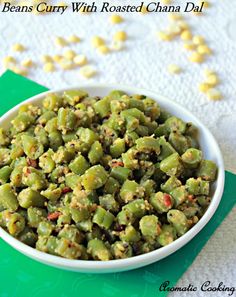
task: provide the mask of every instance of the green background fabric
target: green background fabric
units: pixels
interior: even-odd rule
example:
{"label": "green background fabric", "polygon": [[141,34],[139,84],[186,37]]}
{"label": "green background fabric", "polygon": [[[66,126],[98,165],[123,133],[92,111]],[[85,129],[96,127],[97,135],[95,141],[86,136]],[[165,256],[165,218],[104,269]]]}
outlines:
{"label": "green background fabric", "polygon": [[[102,275],[77,273],[61,270],[44,265],[30,259],[16,251],[0,239],[0,274],[1,278],[0,293],[0,297],[40,297],[44,296],[71,297],[88,297],[93,296],[116,297],[126,296],[127,297],[141,297],[166,296],[168,292],[160,292],[159,287],[162,282],[169,280],[171,285],[175,285],[178,280],[191,264],[202,248],[236,203],[236,175],[226,172],[226,181],[224,193],[219,207],[211,220],[197,236],[181,249],[168,257],[156,263],[143,268],[127,272]],[[23,100],[48,89],[35,83],[27,79],[8,71],[0,79],[0,116],[8,110]]]}

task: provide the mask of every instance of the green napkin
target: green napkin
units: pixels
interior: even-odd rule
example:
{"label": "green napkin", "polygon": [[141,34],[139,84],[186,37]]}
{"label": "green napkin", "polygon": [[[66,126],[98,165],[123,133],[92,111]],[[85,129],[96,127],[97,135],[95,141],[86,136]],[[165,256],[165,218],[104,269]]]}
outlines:
{"label": "green napkin", "polygon": [[[0,297],[26,297],[30,296],[35,297],[47,296],[68,297],[90,297],[94,296],[115,297],[119,297],[123,295],[127,297],[162,296],[167,296],[166,292],[160,293],[159,288],[162,282],[169,280],[171,285],[174,286],[178,280],[191,264],[202,248],[236,203],[236,175],[226,172],[226,182],[223,197],[219,206],[212,219],[198,235],[186,245],[178,251],[166,258],[158,262],[140,269],[127,272],[102,275],[77,273],[61,270],[44,265],[30,259],[16,251],[0,239],[0,260],[1,276]],[[8,71],[0,79],[0,115],[21,101],[31,96],[46,90],[46,88]]]}

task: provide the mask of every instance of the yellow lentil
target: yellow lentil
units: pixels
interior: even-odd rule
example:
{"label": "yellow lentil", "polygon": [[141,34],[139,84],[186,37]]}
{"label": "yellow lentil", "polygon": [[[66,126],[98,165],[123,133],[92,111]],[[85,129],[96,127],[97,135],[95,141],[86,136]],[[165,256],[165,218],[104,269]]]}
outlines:
{"label": "yellow lentil", "polygon": [[80,74],[84,77],[86,78],[90,78],[93,77],[96,73],[96,71],[92,66],[88,65],[87,66],[83,66],[80,70]]}
{"label": "yellow lentil", "polygon": [[190,61],[196,63],[202,63],[204,60],[204,55],[200,54],[197,52],[193,52],[191,56],[189,58]]}
{"label": "yellow lentil", "polygon": [[220,91],[214,88],[212,88],[208,90],[207,93],[207,97],[211,100],[212,100],[216,101],[221,99],[222,97],[222,95]]}
{"label": "yellow lentil", "polygon": [[55,71],[55,67],[53,63],[52,62],[48,62],[44,64],[43,68],[44,72],[54,72]]}
{"label": "yellow lentil", "polygon": [[140,12],[143,14],[149,13],[148,12],[147,7],[144,5],[143,5]]}
{"label": "yellow lentil", "polygon": [[161,3],[165,5],[168,5],[172,3],[172,0],[161,0]]}
{"label": "yellow lentil", "polygon": [[72,35],[68,37],[68,41],[71,43],[77,43],[81,42],[81,38],[75,35]]}
{"label": "yellow lentil", "polygon": [[205,55],[211,55],[212,53],[212,51],[207,45],[203,44],[201,46],[200,44],[197,48],[198,53]]}
{"label": "yellow lentil", "polygon": [[59,36],[55,38],[55,45],[61,47],[63,47],[67,45],[67,44],[66,40],[62,37],[59,37]]}
{"label": "yellow lentil", "polygon": [[200,36],[201,35],[197,35],[192,37],[194,38],[192,40],[194,44],[199,45],[206,43],[205,42],[205,41],[204,37]]}
{"label": "yellow lentil", "polygon": [[11,70],[17,74],[24,76],[25,76],[29,73],[28,72],[26,69],[19,67],[16,66],[11,69]]}
{"label": "yellow lentil", "polygon": [[42,55],[40,59],[43,63],[47,63],[52,62],[52,57],[48,55]]}
{"label": "yellow lentil", "polygon": [[91,41],[92,45],[94,48],[98,48],[100,46],[105,44],[105,40],[102,38],[98,36],[94,36]]}
{"label": "yellow lentil", "polygon": [[122,16],[115,14],[114,14],[110,16],[110,22],[113,24],[118,24],[123,22],[123,20]]}
{"label": "yellow lentil", "polygon": [[69,60],[73,60],[73,59],[76,55],[75,51],[74,51],[70,49],[69,49],[67,50],[63,53],[63,55],[64,57]]}
{"label": "yellow lentil", "polygon": [[62,60],[60,59],[63,59],[63,56],[57,54],[52,56],[52,60],[57,63],[58,63]]}
{"label": "yellow lentil", "polygon": [[106,46],[106,45],[102,45],[97,48],[97,49],[99,53],[104,54],[108,54],[110,51],[109,47]]}
{"label": "yellow lentil", "polygon": [[89,11],[83,8],[85,7],[82,6],[79,11],[80,14],[88,14],[91,12]]}
{"label": "yellow lentil", "polygon": [[[204,1],[203,7],[205,8],[209,8],[211,5],[209,1]],[[199,5],[203,4],[202,3],[202,1],[199,1]]]}
{"label": "yellow lentil", "polygon": [[168,67],[168,69],[169,73],[174,74],[179,74],[181,71],[181,69],[178,65],[174,64],[170,64]]}
{"label": "yellow lentil", "polygon": [[61,2],[57,3],[57,6],[66,6],[68,5],[64,2]]}
{"label": "yellow lentil", "polygon": [[207,93],[207,92],[211,87],[210,88],[209,84],[205,83],[200,83],[199,86],[199,90],[203,93]]}
{"label": "yellow lentil", "polygon": [[66,58],[62,58],[59,62],[59,66],[64,70],[70,70],[74,68],[75,66],[75,65],[71,60]]}
{"label": "yellow lentil", "polygon": [[13,64],[17,63],[16,62],[16,59],[12,56],[8,56],[4,57],[2,62],[3,62],[4,65]]}
{"label": "yellow lentil", "polygon": [[183,19],[181,14],[179,13],[169,13],[168,16],[169,20],[174,21],[182,20]]}
{"label": "yellow lentil", "polygon": [[166,33],[173,37],[178,35],[181,34],[182,30],[179,26],[174,23],[171,23],[168,27]]}
{"label": "yellow lentil", "polygon": [[27,68],[29,68],[33,66],[33,61],[30,59],[28,58],[26,59],[21,62],[21,65]]}
{"label": "yellow lentil", "polygon": [[192,35],[190,31],[188,30],[184,30],[181,34],[181,39],[184,40],[191,40],[192,39]]}
{"label": "yellow lentil", "polygon": [[12,46],[12,50],[16,52],[21,52],[25,51],[25,49],[24,45],[20,44],[21,43],[17,43]]}
{"label": "yellow lentil", "polygon": [[113,40],[116,41],[125,41],[127,39],[127,35],[125,31],[119,31],[115,33],[113,37]]}
{"label": "yellow lentil", "polygon": [[186,21],[182,20],[180,20],[176,22],[177,27],[178,26],[183,30],[190,30],[190,26],[189,25]]}
{"label": "yellow lentil", "polygon": [[218,76],[216,74],[212,74],[208,76],[207,75],[206,82],[213,87],[219,84],[220,81]]}
{"label": "yellow lentil", "polygon": [[74,58],[74,63],[79,66],[83,66],[83,65],[87,64],[88,61],[87,60],[86,56],[81,54],[82,55],[76,55]]}
{"label": "yellow lentil", "polygon": [[184,48],[189,51],[194,51],[196,49],[196,45],[191,42],[185,42],[183,45]]}
{"label": "yellow lentil", "polygon": [[165,41],[171,41],[174,37],[174,35],[173,34],[162,31],[158,31],[160,32],[157,32],[157,35],[160,40]]}

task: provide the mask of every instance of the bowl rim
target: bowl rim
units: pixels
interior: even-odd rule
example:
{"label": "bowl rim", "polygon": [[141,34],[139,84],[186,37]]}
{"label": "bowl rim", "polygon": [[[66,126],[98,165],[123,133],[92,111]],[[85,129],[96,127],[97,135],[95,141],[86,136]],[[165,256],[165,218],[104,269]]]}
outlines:
{"label": "bowl rim", "polygon": [[218,164],[217,186],[212,197],[212,200],[207,210],[197,224],[195,225],[183,235],[168,245],[147,253],[135,256],[125,259],[118,259],[106,261],[88,260],[79,260],[67,259],[39,251],[21,242],[12,236],[0,226],[0,237],[6,242],[20,252],[32,258],[50,265],[66,269],[78,269],[92,272],[93,268],[97,272],[105,272],[109,270],[125,270],[132,269],[132,266],[139,267],[161,260],[181,248],[197,235],[209,221],[214,214],[221,200],[224,188],[225,176],[223,158],[218,144],[215,138],[206,126],[193,114],[180,104],[173,101],[155,91],[149,90],[142,88],[138,88],[122,84],[121,85],[117,84],[82,83],[75,86],[73,86],[55,89],[40,93],[25,100],[18,104],[0,117],[0,125],[1,125],[18,110],[20,106],[30,103],[36,103],[44,98],[48,93],[61,93],[67,90],[80,89],[91,89],[91,88],[103,91],[106,89],[118,89],[128,93],[139,94],[143,94],[150,96],[162,106],[164,104],[171,106],[182,112],[196,124],[198,129],[209,138],[215,150]]}

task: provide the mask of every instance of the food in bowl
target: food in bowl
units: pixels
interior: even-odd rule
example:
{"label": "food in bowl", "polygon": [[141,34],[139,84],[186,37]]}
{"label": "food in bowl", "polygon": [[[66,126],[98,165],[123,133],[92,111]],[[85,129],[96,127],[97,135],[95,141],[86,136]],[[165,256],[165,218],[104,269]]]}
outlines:
{"label": "food in bowl", "polygon": [[104,97],[90,97],[87,92],[80,90],[67,90],[62,95],[50,93],[45,96],[42,107],[30,104],[21,106],[17,116],[12,120],[10,129],[0,129],[0,226],[20,241],[43,252],[71,259],[100,260],[123,259],[149,252],[169,244],[187,232],[203,215],[211,201],[211,183],[216,179],[217,167],[213,161],[204,160],[197,139],[197,130],[193,124],[185,122],[161,109],[156,101],[143,95],[128,95],[121,91],[113,91]]}

